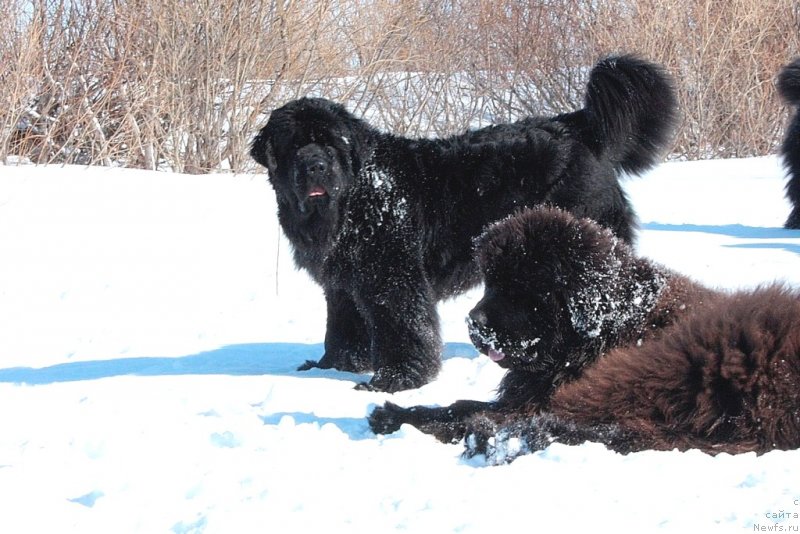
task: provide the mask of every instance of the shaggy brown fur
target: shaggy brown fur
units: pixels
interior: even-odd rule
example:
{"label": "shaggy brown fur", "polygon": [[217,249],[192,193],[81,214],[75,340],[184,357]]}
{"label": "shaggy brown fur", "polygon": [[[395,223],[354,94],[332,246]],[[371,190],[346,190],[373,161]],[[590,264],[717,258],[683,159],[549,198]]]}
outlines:
{"label": "shaggy brown fur", "polygon": [[578,219],[559,209],[539,208],[495,224],[477,241],[477,256],[486,278],[485,296],[470,313],[470,335],[477,348],[508,369],[495,402],[460,401],[445,408],[415,407],[406,409],[389,404],[374,411],[369,420],[375,432],[389,432],[407,422],[448,442],[467,437],[467,454],[486,453],[493,462],[504,462],[557,441],[569,444],[598,441],[619,452],[697,448],[710,453],[762,452],[800,447],[800,296],[779,284],[730,294],[709,290],[682,276],[634,255],[630,247],[588,219]]}

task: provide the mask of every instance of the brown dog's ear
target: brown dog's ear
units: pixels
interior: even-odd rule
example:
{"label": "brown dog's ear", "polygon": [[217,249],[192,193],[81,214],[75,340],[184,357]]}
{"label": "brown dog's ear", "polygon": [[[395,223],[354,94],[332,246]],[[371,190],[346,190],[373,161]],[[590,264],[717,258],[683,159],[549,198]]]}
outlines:
{"label": "brown dog's ear", "polygon": [[608,292],[611,288],[607,286],[601,289],[600,285],[593,283],[588,283],[575,292],[570,292],[567,301],[567,306],[573,328],[581,336],[587,338],[595,338],[601,335],[604,322],[609,315],[612,304]]}
{"label": "brown dog's ear", "polygon": [[581,280],[576,285],[576,290],[570,292],[567,303],[573,327],[578,334],[588,338],[616,336],[630,329],[638,329],[654,306],[667,283],[667,276],[662,270],[645,259],[627,257],[626,251],[622,256],[608,255],[607,262],[595,263],[592,270],[582,273]]}
{"label": "brown dog's ear", "polygon": [[251,157],[258,163],[266,168],[271,176],[275,176],[277,165],[274,149],[264,129],[262,130],[253,141],[250,151]]}

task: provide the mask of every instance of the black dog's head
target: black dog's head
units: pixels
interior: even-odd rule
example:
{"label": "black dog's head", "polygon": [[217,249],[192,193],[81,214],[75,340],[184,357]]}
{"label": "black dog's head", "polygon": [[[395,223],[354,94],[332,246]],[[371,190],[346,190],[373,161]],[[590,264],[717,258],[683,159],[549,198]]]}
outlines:
{"label": "black dog's head", "polygon": [[559,209],[542,207],[526,211],[493,224],[476,241],[477,259],[485,277],[485,295],[469,314],[468,323],[471,340],[479,350],[503,367],[535,371],[539,370],[571,367],[570,372],[576,372],[620,336],[623,330],[638,327],[654,304],[665,282],[659,270],[647,261],[634,258],[631,249],[607,230],[588,219],[578,219]]}
{"label": "black dog's head", "polygon": [[369,141],[370,129],[366,124],[353,116],[338,104],[324,99],[314,98],[303,98],[290,102],[272,112],[269,120],[253,141],[250,154],[257,162],[268,169],[270,181],[276,192],[279,204],[288,206],[294,213],[293,219],[310,217],[315,213],[323,213],[336,205],[342,195],[352,183],[360,168],[365,146]]}

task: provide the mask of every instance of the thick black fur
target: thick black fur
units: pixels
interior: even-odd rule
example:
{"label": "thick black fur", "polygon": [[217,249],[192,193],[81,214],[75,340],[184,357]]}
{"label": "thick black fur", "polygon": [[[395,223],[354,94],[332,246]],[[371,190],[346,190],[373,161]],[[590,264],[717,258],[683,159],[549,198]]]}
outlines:
{"label": "thick black fur", "polygon": [[800,229],[800,95],[800,59],[799,57],[783,68],[778,77],[777,84],[778,91],[787,104],[794,108],[793,115],[787,128],[781,149],[781,153],[788,173],[788,181],[786,187],[786,198],[790,201],[792,208],[789,216],[785,224],[785,228]]}
{"label": "thick black fur", "polygon": [[493,225],[478,242],[478,258],[486,277],[484,297],[470,313],[470,334],[474,344],[508,370],[494,402],[459,401],[445,408],[422,407],[404,408],[389,404],[371,413],[370,424],[375,432],[386,433],[407,422],[448,442],[466,437],[467,454],[486,453],[493,462],[509,461],[520,454],[544,448],[554,441],[572,445],[594,440],[620,452],[698,448],[711,454],[800,448],[800,295],[779,285],[727,294],[708,289],[634,254],[630,247],[590,220],[576,218],[561,209],[537,208]]}
{"label": "thick black fur", "polygon": [[366,387],[389,392],[418,387],[435,377],[440,367],[440,341],[436,303],[480,283],[480,272],[472,256],[473,240],[487,224],[527,206],[549,203],[598,221],[627,241],[634,240],[635,215],[617,179],[620,171],[640,172],[655,164],[671,139],[676,115],[676,99],[671,80],[661,68],[630,55],[601,60],[591,72],[584,109],[555,117],[531,117],[515,123],[498,125],[443,139],[410,139],[379,132],[335,103],[320,99],[302,98],[275,110],[252,144],[251,157],[266,167],[277,197],[279,222],[294,247],[295,262],[324,287],[328,308],[325,354],[319,362],[309,362],[300,369],[315,367],[376,373]]}

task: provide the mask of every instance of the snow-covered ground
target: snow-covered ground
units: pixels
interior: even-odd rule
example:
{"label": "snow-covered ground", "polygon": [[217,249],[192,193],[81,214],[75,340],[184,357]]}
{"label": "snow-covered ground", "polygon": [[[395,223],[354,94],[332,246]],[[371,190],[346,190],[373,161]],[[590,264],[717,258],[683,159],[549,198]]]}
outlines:
{"label": "snow-covered ground", "polygon": [[[388,398],[401,405],[449,403],[460,398],[490,399],[502,371],[469,345],[463,318],[480,294],[478,290],[441,305],[447,352],[441,377],[421,389],[392,395],[353,390],[353,385],[366,377],[332,371],[295,372],[301,361],[321,356],[326,311],[320,289],[294,267],[276,221],[274,196],[264,176],[191,176],[98,168],[21,166],[0,168],[0,533],[127,533],[456,532],[707,532],[800,531],[800,451],[713,457],[697,452],[646,452],[622,456],[593,443],[574,447],[557,445],[504,466],[485,466],[480,459],[462,460],[462,445],[444,445],[408,426],[390,436],[373,436],[364,416]],[[640,252],[716,287],[735,288],[778,279],[800,286],[800,232],[780,229],[789,209],[783,197],[784,173],[776,158],[670,163],[625,183],[642,221]]]}

